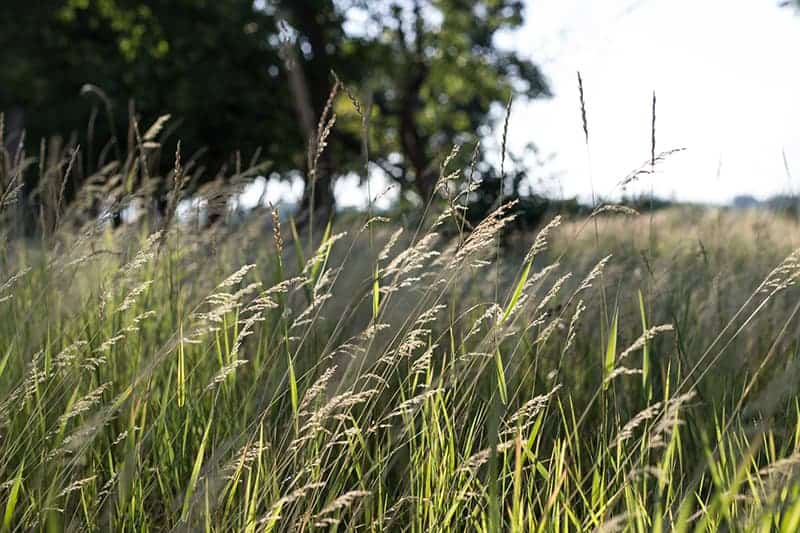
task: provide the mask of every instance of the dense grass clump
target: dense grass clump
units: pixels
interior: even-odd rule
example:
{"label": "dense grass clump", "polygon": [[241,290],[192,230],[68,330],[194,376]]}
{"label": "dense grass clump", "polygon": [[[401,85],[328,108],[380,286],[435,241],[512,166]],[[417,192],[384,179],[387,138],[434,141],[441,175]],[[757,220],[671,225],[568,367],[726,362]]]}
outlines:
{"label": "dense grass clump", "polygon": [[[503,204],[475,226],[465,223],[458,197],[439,210],[431,205],[413,228],[367,214],[325,228],[299,227],[275,212],[257,210],[239,223],[200,225],[190,210],[176,216],[184,170],[176,163],[167,215],[145,216],[121,226],[62,207],[57,195],[43,235],[34,239],[8,238],[0,256],[0,508],[3,531],[46,530],[368,531],[635,531],[796,530],[800,522],[798,353],[796,280],[800,273],[796,223],[756,213],[671,209],[643,220],[628,208],[602,207],[587,217],[551,220],[535,235],[507,233],[515,205]],[[109,176],[141,176],[139,156],[107,169]],[[13,198],[15,174],[7,167],[3,185]],[[143,206],[140,196],[119,194],[119,202]]]}

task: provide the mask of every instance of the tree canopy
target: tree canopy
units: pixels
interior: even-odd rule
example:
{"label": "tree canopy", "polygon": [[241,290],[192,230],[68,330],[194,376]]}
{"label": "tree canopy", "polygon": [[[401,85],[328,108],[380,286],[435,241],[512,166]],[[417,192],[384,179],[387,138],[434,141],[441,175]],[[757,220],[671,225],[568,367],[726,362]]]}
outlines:
{"label": "tree canopy", "polygon": [[[497,34],[518,29],[525,19],[521,0],[263,0],[52,0],[41,2],[4,0],[0,44],[4,59],[0,75],[0,110],[5,111],[7,127],[26,130],[29,144],[52,134],[77,132],[87,165],[96,164],[99,154],[121,148],[130,116],[153,118],[168,113],[181,120],[177,135],[187,150],[207,149],[208,179],[238,151],[246,156],[257,151],[271,162],[274,177],[308,174],[308,147],[337,78],[343,84],[330,109],[339,117],[316,173],[316,208],[333,209],[332,181],[338,176],[355,171],[364,176],[365,158],[404,188],[427,200],[431,195],[441,160],[454,144],[469,145],[459,157],[462,164],[468,160],[476,141],[487,132],[511,94],[533,99],[547,94],[547,84],[536,66],[513,51],[497,47]],[[479,150],[476,162],[486,177],[497,176],[497,170]],[[87,122],[94,112],[94,131],[87,130]],[[96,139],[119,139],[109,146]]]}
{"label": "tree canopy", "polygon": [[[250,151],[261,145],[267,157],[280,164],[289,165],[287,146],[302,140],[274,134],[275,124],[284,123],[291,112],[286,84],[280,75],[281,61],[274,44],[275,20],[268,13],[253,8],[252,2],[237,0],[52,0],[43,2],[12,0],[3,2],[4,22],[0,40],[6,65],[0,71],[0,83],[4,88],[1,107],[6,110],[21,108],[29,140],[38,144],[38,138],[58,133],[65,135],[85,129],[92,107],[105,105],[90,95],[80,99],[81,88],[88,84],[98,87],[111,99],[115,131],[103,133],[124,135],[129,113],[128,100],[150,119],[168,112],[183,121],[179,132],[185,146],[196,149],[206,147],[218,160],[237,149]],[[97,128],[108,129],[108,122],[100,120]]]}

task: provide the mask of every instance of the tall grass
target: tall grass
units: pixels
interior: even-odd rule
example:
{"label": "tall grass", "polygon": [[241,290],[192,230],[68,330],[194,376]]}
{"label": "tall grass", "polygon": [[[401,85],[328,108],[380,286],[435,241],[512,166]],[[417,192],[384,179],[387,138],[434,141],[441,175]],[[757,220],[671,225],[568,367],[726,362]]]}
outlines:
{"label": "tall grass", "polygon": [[[194,168],[180,163],[163,179],[172,188],[168,210],[116,228],[111,213],[133,203],[147,206],[148,183],[159,179],[150,164],[158,134],[150,129],[140,142],[134,133],[128,158],[87,177],[86,197],[66,207],[59,198],[75,152],[67,150],[42,172],[55,195],[43,209],[46,232],[35,239],[7,238],[0,256],[0,513],[2,530],[379,531],[635,531],[796,530],[800,521],[797,291],[800,262],[795,223],[761,214],[703,210],[671,210],[654,215],[652,224],[626,209],[599,206],[589,219],[554,219],[536,235],[508,235],[514,204],[503,204],[473,229],[462,224],[463,198],[451,198],[440,211],[433,204],[418,227],[408,228],[380,217],[349,218],[319,233],[314,241],[277,212],[259,209],[241,222],[205,227],[190,214],[174,215]],[[3,153],[2,198],[9,221],[27,157]],[[208,203],[222,202],[232,191],[208,189]],[[462,178],[444,165],[441,189]],[[237,168],[234,188],[256,173]],[[85,208],[100,202],[100,217],[85,217]],[[462,230],[447,239],[444,225]]]}

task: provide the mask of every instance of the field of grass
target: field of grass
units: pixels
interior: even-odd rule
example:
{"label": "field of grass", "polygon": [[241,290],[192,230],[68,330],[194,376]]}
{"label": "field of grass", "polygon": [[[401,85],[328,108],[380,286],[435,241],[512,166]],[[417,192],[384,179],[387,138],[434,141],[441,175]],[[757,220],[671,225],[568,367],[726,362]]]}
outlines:
{"label": "field of grass", "polygon": [[[175,162],[165,209],[149,209],[160,185],[150,158],[161,119],[142,136],[133,124],[127,160],[99,166],[67,204],[64,199],[69,174],[84,168],[76,153],[39,158],[39,235],[27,238],[19,228],[21,178],[37,160],[0,150],[0,521],[0,531],[73,531],[688,531],[749,530],[795,532],[800,526],[800,323],[796,281],[800,275],[800,236],[797,221],[766,212],[680,206],[642,215],[622,206],[600,206],[588,216],[550,216],[538,232],[514,232],[515,203],[503,204],[474,226],[464,221],[463,192],[452,198],[444,163],[440,190],[447,199],[401,220],[365,214],[342,215],[334,225],[302,224],[271,209],[202,221],[199,210],[178,209],[196,164]],[[223,189],[215,182],[195,192],[195,206],[223,206],[259,170],[244,171],[238,170]],[[127,224],[115,224],[110,213],[128,207]]]}
{"label": "field of grass", "polygon": [[414,228],[364,214],[309,235],[265,209],[240,223],[198,231],[190,220],[152,228],[147,218],[115,229],[108,224],[63,229],[33,240],[9,239],[3,247],[0,291],[0,513],[2,530],[205,531],[714,531],[722,529],[793,532],[800,523],[800,412],[797,278],[800,274],[798,223],[766,213],[678,207],[644,216],[609,208],[584,219],[555,219],[536,235],[504,233],[514,205],[502,207],[474,228],[462,227],[451,211],[433,212]]}

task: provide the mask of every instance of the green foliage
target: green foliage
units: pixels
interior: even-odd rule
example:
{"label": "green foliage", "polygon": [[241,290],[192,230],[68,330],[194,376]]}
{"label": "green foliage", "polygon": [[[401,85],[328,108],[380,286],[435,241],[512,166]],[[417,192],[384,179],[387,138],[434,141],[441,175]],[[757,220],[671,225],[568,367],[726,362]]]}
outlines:
{"label": "green foliage", "polygon": [[[533,63],[495,45],[497,33],[519,29],[523,20],[523,2],[512,0],[469,2],[458,0],[422,0],[411,2],[366,2],[359,0],[274,0],[261,4],[248,0],[199,1],[195,0],[52,0],[48,2],[7,1],[0,6],[0,47],[6,59],[0,73],[0,110],[6,111],[14,139],[6,138],[13,153],[22,127],[26,129],[28,153],[36,154],[40,139],[58,133],[70,149],[81,148],[65,199],[68,204],[85,178],[131,150],[136,138],[134,118],[139,126],[169,112],[174,117],[161,140],[164,154],[174,154],[178,137],[173,130],[179,123],[181,145],[188,158],[203,149],[206,169],[187,185],[193,189],[224,174],[220,167],[236,168],[256,155],[270,162],[274,176],[286,178],[309,172],[307,155],[337,76],[346,87],[332,104],[338,120],[315,172],[315,206],[328,211],[333,204],[332,183],[337,176],[353,172],[365,177],[368,155],[372,172],[378,169],[423,200],[431,199],[439,173],[439,155],[457,144],[471,147],[458,157],[459,164],[496,121],[496,109],[513,94],[531,99],[548,94],[545,80]],[[34,213],[39,208],[38,177],[30,168],[23,193]],[[500,175],[480,149],[474,158],[479,178],[489,180]],[[491,204],[498,195],[495,187],[480,190]],[[172,162],[162,157],[150,163],[165,170]]]}
{"label": "green foliage", "polygon": [[[279,75],[282,62],[270,39],[275,37],[275,17],[252,8],[252,2],[245,0],[198,1],[194,0],[162,0],[145,2],[130,0],[64,0],[44,2],[7,1],[0,7],[3,30],[0,34],[0,46],[6,59],[0,77],[3,90],[0,109],[22,108],[29,141],[37,147],[39,139],[59,132],[66,137],[74,131],[85,132],[93,109],[100,114],[93,124],[97,131],[81,135],[85,163],[90,169],[98,168],[98,156],[113,132],[124,144],[129,114],[127,100],[133,100],[146,122],[168,112],[184,122],[181,134],[184,149],[190,153],[207,147],[211,178],[236,149],[251,155],[260,145],[264,156],[285,167],[297,166],[296,156],[281,146],[303,144],[299,132],[292,130],[280,132],[285,144],[277,145],[275,127],[292,115],[288,88]],[[105,103],[90,94],[80,101],[81,88],[88,83],[100,88],[112,102],[112,132],[105,116]],[[117,145],[115,155],[126,152],[128,147]]]}
{"label": "green foliage", "polygon": [[[598,216],[596,235],[583,215],[555,221],[539,233],[509,235],[504,248],[496,245],[514,213],[507,205],[448,242],[435,224],[409,229],[364,214],[329,227],[320,243],[284,242],[280,226],[273,232],[275,247],[264,241],[273,214],[261,211],[240,223],[197,232],[190,217],[165,227],[147,218],[120,228],[88,222],[76,232],[69,212],[44,240],[8,240],[0,255],[0,497],[4,531],[41,529],[261,531],[344,530],[395,531],[589,531],[618,528],[635,531],[795,530],[799,515],[800,486],[795,474],[800,436],[800,400],[797,393],[796,287],[800,266],[786,218],[670,209],[645,217]],[[616,287],[612,326],[603,336],[602,283]],[[651,226],[656,232],[650,256],[639,254]],[[768,238],[752,233],[756,225],[766,226]],[[615,255],[598,263],[595,249]]]}
{"label": "green foliage", "polygon": [[[361,0],[350,0],[341,4],[350,8],[354,19],[365,21],[360,24],[362,36],[352,38],[347,47],[347,63],[370,65],[364,72],[354,72],[345,80],[354,82],[363,101],[375,105],[369,118],[369,144],[372,161],[404,188],[414,189],[424,200],[430,197],[439,174],[439,155],[448,153],[454,144],[467,147],[456,161],[465,168],[473,147],[497,121],[498,106],[504,106],[512,94],[530,99],[548,95],[547,84],[537,67],[514,51],[499,48],[495,41],[498,33],[518,29],[523,23],[523,2],[512,0],[468,2],[461,0],[416,0],[412,2],[365,2]],[[355,138],[361,130],[359,118],[352,110],[342,118],[342,127]],[[480,177],[489,178],[500,171],[487,162],[484,151],[479,150],[475,164],[481,166]],[[492,200],[497,197],[496,190],[484,191]]]}

